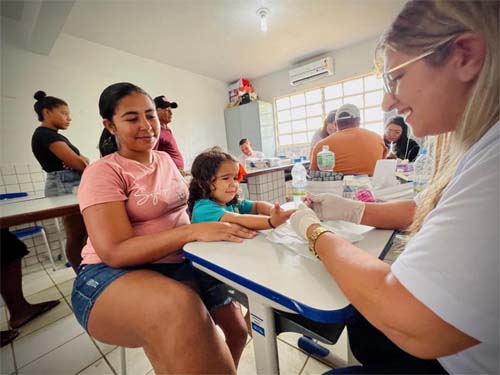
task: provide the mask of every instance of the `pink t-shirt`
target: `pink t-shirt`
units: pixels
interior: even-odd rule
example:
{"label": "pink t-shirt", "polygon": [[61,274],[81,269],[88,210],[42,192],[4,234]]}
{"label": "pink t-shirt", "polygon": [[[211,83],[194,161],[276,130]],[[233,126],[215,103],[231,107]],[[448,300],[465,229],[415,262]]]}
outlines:
{"label": "pink t-shirt", "polygon": [[[116,152],[100,159],[86,168],[82,176],[78,192],[79,204],[81,212],[90,206],[109,202],[124,201],[126,210],[133,229],[138,236],[156,233],[190,223],[189,217],[186,211],[187,207],[188,189],[187,184],[169,155],[163,152],[153,151],[153,162],[151,166],[145,166],[139,162],[122,157]],[[83,264],[96,264],[102,262],[95,250],[89,237],[82,251]],[[161,259],[156,263],[177,263],[183,260],[181,248],[177,251]]]}

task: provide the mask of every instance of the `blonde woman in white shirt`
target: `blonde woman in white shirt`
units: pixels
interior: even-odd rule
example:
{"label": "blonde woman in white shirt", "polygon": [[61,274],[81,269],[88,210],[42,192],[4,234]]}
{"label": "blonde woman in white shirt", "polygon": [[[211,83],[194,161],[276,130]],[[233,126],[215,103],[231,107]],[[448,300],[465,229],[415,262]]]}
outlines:
{"label": "blonde woman in white shirt", "polygon": [[[345,370],[351,373],[429,372],[425,366],[432,365],[432,373],[470,373],[499,374],[499,192],[500,134],[499,111],[499,1],[474,1],[439,0],[433,1],[409,1],[380,40],[377,51],[385,89],[383,109],[388,111],[396,110],[409,123],[416,137],[430,136],[449,137],[450,146],[441,150],[433,179],[427,189],[414,201],[366,204],[327,195],[311,197],[313,210],[305,208],[292,215],[291,222],[296,231],[311,241],[314,250],[355,308],[365,330],[380,334],[372,342],[385,343],[387,352],[366,342],[364,349],[354,343],[363,334],[356,325],[350,329],[351,348],[364,366]],[[330,232],[321,230],[320,220],[340,219],[383,228],[408,229],[411,236],[402,254],[391,267]],[[377,358],[370,358],[369,350],[379,350]]]}

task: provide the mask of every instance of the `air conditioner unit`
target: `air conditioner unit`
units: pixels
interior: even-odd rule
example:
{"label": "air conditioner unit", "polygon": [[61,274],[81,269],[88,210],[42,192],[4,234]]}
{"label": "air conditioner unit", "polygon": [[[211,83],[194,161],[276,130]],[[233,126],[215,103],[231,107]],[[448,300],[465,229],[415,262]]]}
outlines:
{"label": "air conditioner unit", "polygon": [[329,56],[305,64],[294,68],[289,71],[289,75],[290,83],[293,86],[299,85],[305,82],[333,75],[334,74],[333,67],[333,58]]}

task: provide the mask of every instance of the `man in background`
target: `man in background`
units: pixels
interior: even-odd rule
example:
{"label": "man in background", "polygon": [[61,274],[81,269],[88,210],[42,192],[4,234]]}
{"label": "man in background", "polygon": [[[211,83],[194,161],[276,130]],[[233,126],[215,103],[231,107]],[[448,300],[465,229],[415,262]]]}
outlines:
{"label": "man in background", "polygon": [[183,176],[185,175],[184,168],[184,160],[171,130],[168,125],[172,120],[172,110],[178,107],[177,102],[171,102],[164,96],[159,96],[154,99],[154,101],[161,127],[159,139],[154,149],[159,151],[163,151],[168,153]]}
{"label": "man in background", "polygon": [[311,154],[310,170],[318,170],[317,163],[317,155],[322,149],[323,145],[328,145],[330,151],[335,152],[335,171],[346,174],[366,174],[372,177],[377,160],[384,159],[386,155],[386,148],[382,137],[375,133],[366,129],[360,128],[360,111],[354,104],[343,104],[337,111],[336,116],[337,132],[333,133],[316,144]]}
{"label": "man in background", "polygon": [[239,146],[242,153],[238,158],[241,163],[241,164],[245,165],[245,160],[248,158],[264,158],[264,153],[260,151],[253,150],[253,148],[252,144],[249,139],[245,138],[244,138],[239,141]]}

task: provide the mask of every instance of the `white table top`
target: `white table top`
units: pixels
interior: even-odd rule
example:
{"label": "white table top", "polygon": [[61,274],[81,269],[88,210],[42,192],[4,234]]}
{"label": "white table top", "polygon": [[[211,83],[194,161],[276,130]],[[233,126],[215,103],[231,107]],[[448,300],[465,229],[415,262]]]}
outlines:
{"label": "white table top", "polygon": [[[61,196],[36,198],[32,197],[27,197],[4,200],[0,201],[0,218],[2,221],[2,227],[4,222],[10,222],[7,226],[20,224],[22,220],[21,217],[26,218],[26,222],[33,221],[33,219],[39,220],[51,217],[56,217],[59,213],[67,210],[73,212],[73,211],[78,212],[78,197],[73,194],[62,195]],[[37,217],[40,212],[40,218]]]}
{"label": "white table top", "polygon": [[[259,234],[256,238],[239,243],[221,242],[198,242],[190,243],[184,246],[185,256],[196,264],[216,273],[233,282],[257,293],[276,303],[313,320],[321,322],[343,322],[350,312],[348,308],[349,303],[322,263],[318,260],[298,254],[282,245],[272,243],[265,239],[264,234]],[[359,226],[359,232],[369,231],[364,233],[365,238],[355,245],[378,257],[384,252],[386,245],[393,236],[393,230],[380,230],[364,226]]]}

